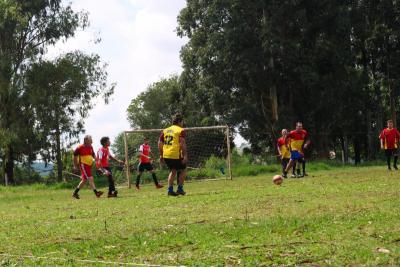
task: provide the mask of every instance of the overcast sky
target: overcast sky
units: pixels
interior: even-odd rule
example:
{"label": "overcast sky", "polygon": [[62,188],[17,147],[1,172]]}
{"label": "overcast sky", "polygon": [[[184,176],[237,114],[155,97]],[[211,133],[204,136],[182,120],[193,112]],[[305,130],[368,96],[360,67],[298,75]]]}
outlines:
{"label": "overcast sky", "polygon": [[[93,52],[99,54],[104,62],[108,62],[109,81],[118,83],[111,101],[107,106],[101,99],[96,101],[95,108],[90,111],[90,116],[85,121],[86,134],[92,134],[95,148],[99,146],[100,136],[109,135],[112,141],[117,134],[130,128],[126,118],[126,111],[132,99],[147,88],[151,84],[157,81],[161,78],[180,73],[182,69],[179,55],[179,51],[186,41],[178,37],[176,32],[178,12],[185,6],[186,0],[116,0],[110,1],[88,0],[73,0],[71,5],[75,11],[85,10],[89,13],[90,27],[77,33],[75,37],[64,43],[60,42],[56,46],[49,49],[49,57],[54,57],[62,53],[78,49],[89,53]],[[95,44],[94,39],[101,37],[101,43]]]}

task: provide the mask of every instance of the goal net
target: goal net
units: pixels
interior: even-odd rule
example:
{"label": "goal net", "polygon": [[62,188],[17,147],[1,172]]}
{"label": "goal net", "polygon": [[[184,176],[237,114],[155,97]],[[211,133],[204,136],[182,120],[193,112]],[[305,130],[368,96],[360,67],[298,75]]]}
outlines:
{"label": "goal net", "polygon": [[[212,126],[208,127],[197,127],[185,128],[188,159],[187,166],[188,173],[187,180],[202,179],[232,179],[231,162],[230,134],[228,126]],[[125,173],[128,186],[131,186],[132,177],[135,177],[140,155],[140,146],[144,143],[144,139],[147,138],[153,155],[152,163],[161,181],[167,178],[169,171],[167,167],[159,162],[158,140],[163,129],[142,129],[138,130],[130,130],[124,132],[125,151],[125,156],[129,165],[125,169]],[[149,174],[144,173],[141,180],[144,182],[150,181],[151,178]]]}

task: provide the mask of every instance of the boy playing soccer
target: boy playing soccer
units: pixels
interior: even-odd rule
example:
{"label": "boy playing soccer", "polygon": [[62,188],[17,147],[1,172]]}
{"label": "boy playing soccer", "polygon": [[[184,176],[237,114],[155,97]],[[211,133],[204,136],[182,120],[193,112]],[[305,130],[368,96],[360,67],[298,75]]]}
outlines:
{"label": "boy playing soccer", "polygon": [[149,144],[149,140],[146,136],[144,139],[144,143],[140,146],[139,151],[140,152],[139,159],[139,163],[137,173],[136,183],[136,187],[139,191],[140,187],[140,178],[143,172],[146,170],[152,174],[152,177],[155,185],[157,189],[164,187],[158,182],[153,166],[151,162],[154,157]]}
{"label": "boy playing soccer", "polygon": [[302,163],[303,169],[303,176],[298,173],[298,177],[306,176],[305,169],[304,150],[308,147],[310,143],[307,131],[303,129],[303,125],[302,122],[296,122],[296,130],[291,131],[287,136],[286,141],[287,145],[289,142],[289,147],[291,155],[289,162],[283,174],[283,177],[287,178],[287,174],[290,169],[296,164]]}
{"label": "boy playing soccer", "polygon": [[288,132],[287,129],[282,129],[282,137],[280,137],[277,141],[277,147],[279,155],[281,159],[282,171],[282,173],[284,173],[287,165],[289,163],[290,157],[290,152],[288,147],[286,143],[286,140]]}
{"label": "boy playing soccer", "polygon": [[393,167],[396,171],[398,169],[397,164],[397,158],[398,160],[397,152],[398,144],[400,140],[400,135],[399,131],[395,128],[392,120],[388,120],[387,123],[387,128],[383,129],[379,137],[380,139],[381,145],[381,149],[385,151],[385,155],[387,160],[387,167],[390,172],[391,168],[391,158],[393,155],[394,159]]}
{"label": "boy playing soccer", "polygon": [[[183,128],[183,118],[181,114],[176,114],[173,118],[173,125],[163,130],[160,136],[159,140],[158,145],[160,156],[160,162],[164,162],[169,167],[170,171],[168,178],[168,195],[171,196],[185,195],[186,193],[183,189],[184,181],[186,177],[187,149],[186,149],[185,132]],[[173,186],[174,179],[178,172],[178,190],[174,193]]]}
{"label": "boy playing soccer", "polygon": [[96,160],[96,166],[98,171],[107,176],[109,184],[108,198],[109,197],[117,197],[118,192],[115,187],[115,183],[113,178],[111,169],[109,166],[109,158],[121,164],[124,164],[124,162],[113,157],[109,151],[110,141],[109,137],[102,137],[100,141],[102,147],[98,150]]}
{"label": "boy playing soccer", "polygon": [[80,189],[84,186],[87,180],[89,180],[89,184],[95,195],[99,198],[103,193],[102,191],[97,191],[96,187],[94,183],[93,178],[91,171],[92,164],[95,156],[94,151],[92,145],[92,138],[89,134],[84,137],[84,144],[79,145],[75,150],[73,160],[74,165],[74,169],[80,169],[81,173],[81,181],[75,190],[72,196],[77,199],[80,198],[78,193]]}

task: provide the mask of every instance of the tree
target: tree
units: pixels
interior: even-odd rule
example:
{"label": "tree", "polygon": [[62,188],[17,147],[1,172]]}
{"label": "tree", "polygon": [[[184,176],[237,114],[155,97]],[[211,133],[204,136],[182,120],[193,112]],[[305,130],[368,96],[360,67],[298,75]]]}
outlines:
{"label": "tree", "polygon": [[57,174],[58,180],[62,180],[62,153],[63,149],[62,144],[62,137],[69,141],[83,131],[84,121],[93,105],[92,100],[101,94],[107,104],[109,96],[113,93],[114,85],[107,89],[107,74],[105,70],[107,64],[101,64],[100,59],[98,55],[86,55],[78,51],[76,52],[67,54],[58,58],[53,61],[41,60],[31,65],[26,74],[25,85],[25,92],[24,96],[27,103],[31,103],[30,107],[35,121],[34,132],[42,137],[43,140],[41,150],[42,158],[46,160],[52,160],[55,154],[57,168]]}
{"label": "tree", "polygon": [[[35,136],[31,131],[34,121],[29,117],[30,111],[24,107],[21,97],[25,90],[23,81],[26,70],[35,60],[44,54],[48,45],[55,44],[58,40],[72,38],[77,28],[85,28],[88,22],[86,13],[75,13],[69,5],[63,6],[60,0],[46,0],[24,1],[11,0],[0,2],[0,115],[0,129],[5,132],[7,136],[15,136],[9,142],[1,144],[3,169],[12,183],[13,179],[14,160],[24,154],[24,149],[29,148],[30,155],[34,154],[32,150],[40,150],[36,145]],[[34,148],[29,144],[35,144]]]}

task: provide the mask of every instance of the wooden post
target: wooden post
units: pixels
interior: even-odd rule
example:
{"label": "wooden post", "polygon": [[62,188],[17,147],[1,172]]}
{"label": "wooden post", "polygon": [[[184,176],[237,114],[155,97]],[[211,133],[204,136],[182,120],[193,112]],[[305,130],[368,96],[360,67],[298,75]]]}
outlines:
{"label": "wooden post", "polygon": [[229,175],[229,177],[231,180],[233,179],[231,165],[231,156],[230,139],[230,135],[229,126],[226,126],[227,144],[227,153],[228,151],[227,159],[227,163]]}
{"label": "wooden post", "polygon": [[126,176],[128,184],[128,188],[131,188],[130,170],[129,162],[128,151],[127,134],[127,132],[124,132],[124,137],[125,155],[125,160]]}

